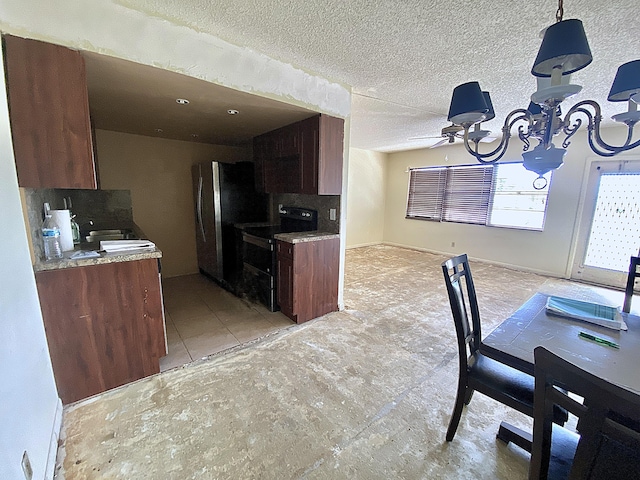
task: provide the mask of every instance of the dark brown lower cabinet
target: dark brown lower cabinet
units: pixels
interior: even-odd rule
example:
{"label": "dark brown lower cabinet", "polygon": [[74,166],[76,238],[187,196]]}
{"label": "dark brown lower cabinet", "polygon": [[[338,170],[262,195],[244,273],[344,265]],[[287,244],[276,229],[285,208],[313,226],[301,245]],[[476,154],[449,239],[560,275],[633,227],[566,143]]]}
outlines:
{"label": "dark brown lower cabinet", "polygon": [[334,311],[338,310],[339,244],[339,238],[325,239],[295,243],[277,241],[277,248],[278,280],[277,291],[278,303],[283,313],[299,324]]}
{"label": "dark brown lower cabinet", "polygon": [[38,272],[36,280],[53,370],[59,394],[64,405],[159,372],[159,358],[166,355],[165,333],[161,285],[157,259],[148,259]]}

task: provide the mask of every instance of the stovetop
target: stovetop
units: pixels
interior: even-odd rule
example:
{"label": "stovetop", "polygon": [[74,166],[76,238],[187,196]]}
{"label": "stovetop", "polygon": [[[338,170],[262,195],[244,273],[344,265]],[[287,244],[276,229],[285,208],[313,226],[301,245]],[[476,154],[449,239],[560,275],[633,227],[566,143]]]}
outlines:
{"label": "stovetop", "polygon": [[266,239],[273,239],[273,236],[280,233],[290,233],[310,231],[316,230],[318,225],[317,211],[298,207],[279,207],[280,225],[276,225],[249,227],[244,228],[244,233],[254,236]]}
{"label": "stovetop", "polygon": [[270,239],[276,234],[283,233],[283,228],[279,225],[271,225],[269,226],[251,227],[247,227],[243,229],[244,232],[257,237]]}

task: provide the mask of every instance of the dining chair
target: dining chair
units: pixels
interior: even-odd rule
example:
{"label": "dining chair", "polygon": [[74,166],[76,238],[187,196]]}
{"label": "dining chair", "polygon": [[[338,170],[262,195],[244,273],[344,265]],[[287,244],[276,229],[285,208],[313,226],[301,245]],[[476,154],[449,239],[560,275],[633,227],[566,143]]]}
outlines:
{"label": "dining chair", "polygon": [[[529,476],[530,480],[553,478],[583,479],[640,480],[640,395],[610,383],[583,370],[542,347],[534,349],[535,367],[535,389],[533,442]],[[553,410],[558,404],[579,417],[577,428],[580,436],[576,436],[575,445],[566,452],[558,452],[556,437],[565,434],[563,427],[552,426]],[[566,390],[584,398],[582,402],[568,395]],[[565,468],[556,466],[559,458]]]}
{"label": "dining chair", "polygon": [[630,262],[629,271],[626,284],[624,301],[622,311],[626,313],[630,313],[631,304],[634,292],[635,278],[640,277],[640,273],[638,270],[638,266],[640,263],[640,257],[630,256]]}
{"label": "dining chair", "polygon": [[[449,442],[454,438],[461,416],[464,405],[468,405],[472,398],[473,392],[477,391],[529,416],[533,415],[534,377],[488,357],[480,353],[479,349],[481,342],[481,323],[475,288],[468,261],[467,255],[463,254],[452,258],[441,264],[457,336],[459,367],[458,388],[454,407],[445,439]],[[520,435],[507,436],[501,427],[498,437],[507,443],[511,441],[526,449],[531,450],[529,441],[520,442]],[[567,418],[566,412],[558,409],[556,421],[563,425]]]}

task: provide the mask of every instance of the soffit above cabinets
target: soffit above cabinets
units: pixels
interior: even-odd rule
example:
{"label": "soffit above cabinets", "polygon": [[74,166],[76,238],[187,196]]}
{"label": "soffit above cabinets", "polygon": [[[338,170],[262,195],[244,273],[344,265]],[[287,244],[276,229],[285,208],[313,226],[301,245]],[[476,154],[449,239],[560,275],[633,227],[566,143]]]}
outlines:
{"label": "soffit above cabinets", "polygon": [[[312,111],[270,99],[224,87],[199,79],[162,69],[90,52],[83,52],[86,68],[90,110],[94,128],[192,142],[239,146],[250,144],[253,137],[314,115]],[[177,103],[176,99],[186,99],[190,102],[185,105]],[[237,110],[239,114],[231,115],[227,112],[231,109]]]}

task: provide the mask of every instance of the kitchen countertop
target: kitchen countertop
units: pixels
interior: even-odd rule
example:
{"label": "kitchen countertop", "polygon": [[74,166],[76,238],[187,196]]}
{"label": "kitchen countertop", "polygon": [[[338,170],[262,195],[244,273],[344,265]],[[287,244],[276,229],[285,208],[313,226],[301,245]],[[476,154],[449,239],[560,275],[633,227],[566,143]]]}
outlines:
{"label": "kitchen countertop", "polygon": [[274,239],[290,243],[300,243],[309,242],[339,238],[339,234],[326,232],[314,231],[310,232],[304,232],[282,233],[274,235]]}
{"label": "kitchen countertop", "polygon": [[35,272],[70,268],[120,262],[134,261],[152,258],[162,258],[162,253],[158,248],[150,249],[134,249],[122,252],[116,252],[112,253],[100,252],[100,257],[83,258],[73,259],[69,257],[80,250],[89,251],[96,251],[88,244],[84,244],[76,247],[73,251],[65,252],[63,259],[48,260],[50,261],[37,260],[33,267]]}

